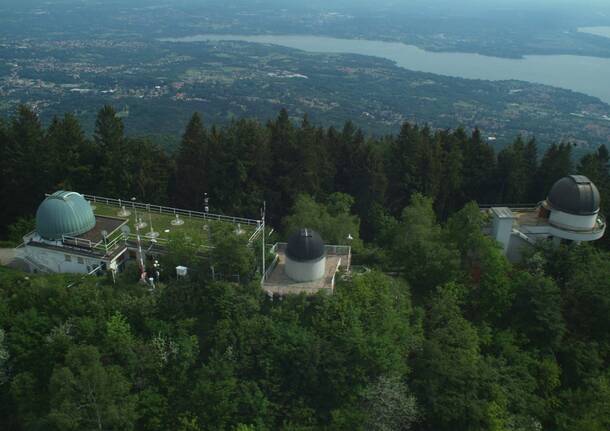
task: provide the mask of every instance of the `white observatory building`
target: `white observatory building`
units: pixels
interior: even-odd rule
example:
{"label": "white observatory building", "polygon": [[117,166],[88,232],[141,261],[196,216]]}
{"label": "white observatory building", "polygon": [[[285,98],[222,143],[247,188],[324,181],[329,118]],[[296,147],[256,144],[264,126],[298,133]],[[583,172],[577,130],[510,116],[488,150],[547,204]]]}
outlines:
{"label": "white observatory building", "polygon": [[94,214],[90,204],[81,194],[69,191],[58,191],[50,195],[39,205],[36,215],[36,229],[24,237],[24,251],[22,256],[31,272],[76,273],[88,274],[93,272],[110,270],[116,272],[128,257],[127,248],[124,243],[121,228],[128,222],[123,219]]}
{"label": "white observatory building", "polygon": [[270,251],[275,254],[274,260],[265,273],[261,283],[264,291],[271,296],[275,295],[298,294],[302,293],[309,294],[314,294],[320,291],[332,292],[334,290],[336,274],[340,268],[349,271],[351,259],[351,247],[344,245],[326,245],[320,235],[314,230],[307,228],[302,228],[292,234],[289,238],[287,243],[276,243]]}
{"label": "white observatory building", "polygon": [[285,264],[285,271],[287,276],[291,279],[297,282],[308,282],[321,279],[325,275],[326,261],[326,253],[324,244],[319,234],[311,229],[304,228],[294,233],[288,240],[285,252],[286,259]]}
{"label": "white observatory building", "polygon": [[491,224],[490,233],[502,246],[505,253],[511,261],[519,261],[523,247],[530,246],[541,240],[552,240],[555,244],[566,243],[579,243],[585,241],[592,241],[600,239],[605,234],[606,224],[604,219],[600,212],[600,194],[595,184],[586,177],[581,175],[570,175],[559,180],[554,184],[545,200],[531,207],[514,208],[495,206],[485,210],[491,216]]}

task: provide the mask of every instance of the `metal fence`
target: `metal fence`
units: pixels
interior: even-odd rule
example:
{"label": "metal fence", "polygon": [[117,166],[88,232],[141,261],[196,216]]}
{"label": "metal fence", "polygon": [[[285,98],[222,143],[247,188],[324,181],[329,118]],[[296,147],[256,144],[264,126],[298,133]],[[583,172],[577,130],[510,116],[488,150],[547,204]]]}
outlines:
{"label": "metal fence", "polygon": [[[261,279],[261,285],[263,285],[266,280],[267,280],[269,276],[275,269],[279,260],[279,256],[276,254],[271,264],[269,264],[262,278]],[[273,251],[273,246],[272,249]]]}
{"label": "metal fence", "polygon": [[515,204],[477,204],[480,209],[490,209],[494,207],[507,207],[513,210],[517,211],[521,210],[523,211],[532,210],[536,209],[539,205],[539,203],[519,203]]}
{"label": "metal fence", "polygon": [[[347,271],[349,271],[351,263],[351,246],[341,245],[325,245],[325,251],[327,256],[338,256],[346,258],[346,262],[344,262]],[[271,253],[285,253],[287,243],[283,242],[275,243],[270,250]]]}
{"label": "metal fence", "polygon": [[251,243],[261,235],[264,228],[264,223],[260,220],[209,213],[197,211],[157,205],[104,197],[93,195],[84,194],[85,199],[93,203],[100,203],[118,208],[137,209],[151,213],[170,215],[178,215],[208,221],[216,221],[257,227],[247,241]]}
{"label": "metal fence", "polygon": [[[339,256],[347,256],[351,254],[351,247],[344,245],[325,245],[325,249],[326,255]],[[278,242],[271,248],[270,253],[285,252],[288,243],[282,242]]]}
{"label": "metal fence", "polygon": [[101,203],[112,206],[129,208],[142,210],[153,213],[172,215],[181,215],[204,220],[228,222],[236,224],[238,223],[246,225],[261,227],[262,223],[261,220],[250,219],[241,217],[235,217],[217,214],[207,213],[203,212],[156,205],[111,198],[102,197],[93,195],[84,194],[85,199],[94,203]]}

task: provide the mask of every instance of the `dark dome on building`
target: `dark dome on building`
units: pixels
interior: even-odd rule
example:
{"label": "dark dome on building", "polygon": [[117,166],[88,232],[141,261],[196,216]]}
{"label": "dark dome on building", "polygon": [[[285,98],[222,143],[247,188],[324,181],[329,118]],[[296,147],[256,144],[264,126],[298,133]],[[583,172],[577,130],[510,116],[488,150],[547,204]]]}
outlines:
{"label": "dark dome on building", "polygon": [[553,209],[575,215],[592,215],[598,213],[600,206],[600,195],[597,188],[587,177],[580,175],[571,175],[558,180],[553,186],[547,198],[547,201]]}
{"label": "dark dome on building", "polygon": [[75,192],[63,191],[57,191],[45,199],[38,208],[36,215],[36,231],[43,238],[49,240],[58,240],[64,236],[77,236],[89,231],[95,227],[96,220],[90,205],[81,194]]}
{"label": "dark dome on building", "polygon": [[302,262],[318,260],[325,256],[325,247],[322,239],[318,233],[310,229],[304,228],[296,232],[289,237],[286,249],[286,255],[292,260]]}

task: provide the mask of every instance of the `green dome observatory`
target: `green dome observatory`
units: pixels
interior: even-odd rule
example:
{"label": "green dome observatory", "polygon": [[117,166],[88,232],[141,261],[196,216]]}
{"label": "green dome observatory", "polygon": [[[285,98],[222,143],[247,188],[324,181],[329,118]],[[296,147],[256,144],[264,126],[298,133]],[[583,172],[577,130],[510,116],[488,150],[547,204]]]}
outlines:
{"label": "green dome observatory", "polygon": [[58,191],[47,197],[40,205],[36,214],[36,231],[43,238],[47,240],[60,240],[64,236],[75,236],[80,235],[93,229],[96,223],[95,217],[90,205],[81,194],[75,192],[65,191]]}

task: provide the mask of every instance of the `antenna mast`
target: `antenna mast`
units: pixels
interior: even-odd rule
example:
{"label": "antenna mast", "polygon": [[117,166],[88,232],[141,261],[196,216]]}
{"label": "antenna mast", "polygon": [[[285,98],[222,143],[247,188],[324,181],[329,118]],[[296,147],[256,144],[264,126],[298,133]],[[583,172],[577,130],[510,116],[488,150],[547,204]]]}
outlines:
{"label": "antenna mast", "polygon": [[262,279],[264,284],[266,274],[266,270],[265,241],[265,228],[266,206],[266,202],[265,200],[263,204],[262,215]]}

